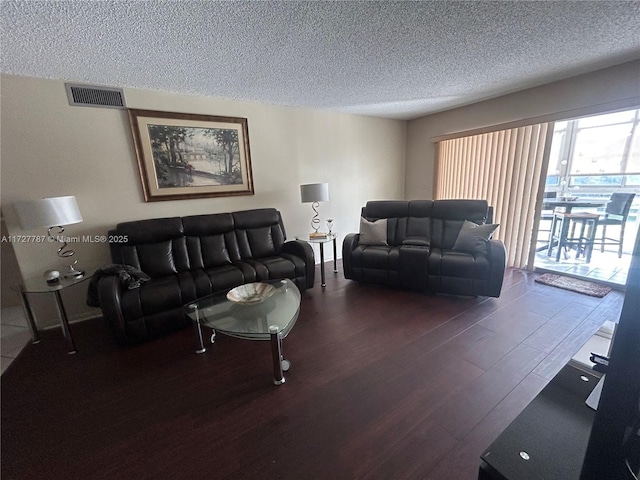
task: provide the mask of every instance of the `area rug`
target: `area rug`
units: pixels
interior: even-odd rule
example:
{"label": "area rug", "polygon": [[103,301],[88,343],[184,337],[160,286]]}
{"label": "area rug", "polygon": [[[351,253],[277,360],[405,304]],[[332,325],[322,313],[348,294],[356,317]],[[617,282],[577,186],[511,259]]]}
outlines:
{"label": "area rug", "polygon": [[610,287],[592,282],[582,280],[555,274],[543,274],[536,278],[535,282],[588,295],[601,298],[608,294],[612,290]]}

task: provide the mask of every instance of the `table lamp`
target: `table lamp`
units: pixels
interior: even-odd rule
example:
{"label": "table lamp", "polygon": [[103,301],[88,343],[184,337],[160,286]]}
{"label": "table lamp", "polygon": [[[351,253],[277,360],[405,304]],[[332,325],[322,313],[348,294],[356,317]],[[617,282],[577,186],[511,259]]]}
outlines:
{"label": "table lamp", "polygon": [[325,235],[318,232],[320,221],[318,217],[318,212],[319,202],[324,202],[329,201],[329,183],[316,183],[314,184],[305,184],[300,186],[301,199],[302,203],[312,203],[312,208],[315,213],[311,221],[311,225],[314,231],[308,236],[313,237],[317,237]]}
{"label": "table lamp", "polygon": [[[67,249],[67,243],[62,236],[64,230],[63,225],[69,225],[82,222],[83,220],[74,196],[64,196],[15,202],[14,207],[21,227],[24,231],[47,227],[49,241],[62,243],[56,254],[61,258],[70,258],[76,253],[71,249]],[[67,266],[67,270],[64,274],[64,278],[73,278],[82,277],[86,272],[74,269],[78,260],[74,260],[71,264]],[[52,228],[58,228],[57,237],[52,234]]]}

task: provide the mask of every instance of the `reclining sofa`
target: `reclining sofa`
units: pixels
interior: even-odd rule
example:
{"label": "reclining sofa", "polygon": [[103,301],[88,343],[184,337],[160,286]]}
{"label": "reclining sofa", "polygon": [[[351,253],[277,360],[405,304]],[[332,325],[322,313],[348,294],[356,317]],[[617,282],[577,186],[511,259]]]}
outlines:
{"label": "reclining sofa", "polygon": [[[459,295],[499,297],[501,290],[505,268],[506,252],[504,244],[500,240],[483,239],[467,242],[457,241],[461,230],[471,228],[472,234],[476,224],[490,223],[492,211],[485,200],[422,200],[418,201],[370,201],[362,209],[362,219],[372,222],[386,218],[386,239],[362,245],[360,234],[352,233],[347,235],[343,242],[343,270],[346,278],[362,282],[425,292],[436,292]],[[491,231],[495,228],[488,225],[479,230]]]}
{"label": "reclining sofa", "polygon": [[97,282],[98,303],[118,343],[127,344],[139,343],[188,326],[191,322],[182,310],[184,305],[206,295],[246,283],[284,278],[291,278],[301,291],[313,287],[315,270],[314,254],[310,244],[299,240],[287,241],[280,212],[274,209],[257,209],[230,213],[154,219],[121,223],[109,232],[111,256],[114,264],[131,266],[151,278],[136,288],[128,289],[117,275],[102,275]]}

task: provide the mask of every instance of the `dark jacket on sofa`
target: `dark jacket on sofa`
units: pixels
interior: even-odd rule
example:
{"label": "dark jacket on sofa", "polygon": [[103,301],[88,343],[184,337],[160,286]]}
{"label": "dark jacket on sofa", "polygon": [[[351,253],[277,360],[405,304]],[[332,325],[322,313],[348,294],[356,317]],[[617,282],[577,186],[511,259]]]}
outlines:
{"label": "dark jacket on sofa", "polygon": [[369,220],[387,219],[387,245],[359,245],[359,234],[348,234],[343,241],[343,258],[344,274],[346,278],[363,282],[415,290],[474,296],[491,296],[496,297],[500,295],[505,268],[506,254],[504,244],[498,240],[483,242],[483,248],[476,251],[457,251],[453,249],[465,219],[478,225],[487,222],[490,210],[485,200],[422,200],[418,201],[370,201],[362,210],[362,217]]}
{"label": "dark jacket on sofa", "polygon": [[308,243],[301,241],[287,241],[280,212],[274,209],[257,209],[229,213],[142,220],[118,224],[115,230],[109,231],[111,255],[114,264],[129,265],[148,275],[151,279],[141,284],[139,288],[129,289],[122,285],[117,275],[102,276],[98,283],[99,304],[116,338],[119,343],[138,343],[176,330],[191,324],[183,309],[184,305],[209,294],[246,283],[283,278],[291,278],[301,291],[313,287],[315,267],[313,250]]}

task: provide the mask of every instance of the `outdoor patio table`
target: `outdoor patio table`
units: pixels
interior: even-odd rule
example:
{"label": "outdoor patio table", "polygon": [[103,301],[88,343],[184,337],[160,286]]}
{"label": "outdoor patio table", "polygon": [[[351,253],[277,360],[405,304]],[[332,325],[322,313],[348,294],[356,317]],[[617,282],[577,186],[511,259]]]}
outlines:
{"label": "outdoor patio table", "polygon": [[[573,200],[567,199],[552,198],[548,199],[545,199],[543,203],[543,208],[548,209],[562,207],[564,208],[565,213],[571,213],[573,208],[596,208],[604,206],[608,203],[609,199],[587,199],[589,198],[582,199],[578,198]],[[555,243],[551,246],[550,243],[546,245],[535,249],[538,251],[548,250],[554,247]],[[553,232],[550,232],[550,242],[552,235]]]}

